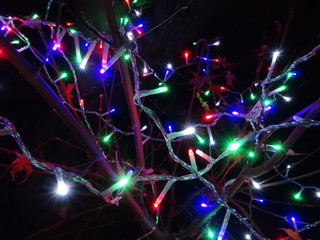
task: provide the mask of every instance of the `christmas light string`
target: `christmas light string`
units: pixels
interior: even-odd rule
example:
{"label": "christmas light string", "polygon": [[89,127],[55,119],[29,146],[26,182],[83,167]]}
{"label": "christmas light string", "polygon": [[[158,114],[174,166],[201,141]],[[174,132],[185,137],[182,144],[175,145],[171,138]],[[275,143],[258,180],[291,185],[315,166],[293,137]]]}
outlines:
{"label": "christmas light string", "polygon": [[[152,140],[161,141],[165,142],[169,151],[170,157],[191,173],[184,176],[135,176],[130,180],[132,183],[140,181],[150,180],[155,181],[167,181],[172,184],[177,181],[184,181],[198,179],[204,183],[213,193],[217,200],[217,202],[226,208],[228,213],[232,214],[238,218],[258,239],[263,239],[241,215],[236,210],[231,208],[227,205],[226,200],[217,193],[215,186],[202,176],[212,168],[216,163],[229,155],[235,150],[247,143],[254,140],[257,141],[259,136],[263,133],[289,127],[298,126],[312,127],[320,125],[318,121],[298,118],[291,122],[268,126],[258,130],[256,128],[252,122],[256,122],[258,117],[261,115],[263,107],[262,101],[264,97],[246,114],[237,112],[228,113],[228,112],[212,114],[213,121],[209,124],[193,124],[193,129],[189,134],[196,134],[196,128],[206,127],[210,140],[212,144],[212,136],[210,128],[215,125],[222,116],[243,118],[250,123],[254,131],[242,138],[238,139],[215,159],[207,155],[199,150],[200,156],[208,156],[209,162],[205,168],[198,171],[195,167],[196,162],[191,166],[177,156],[173,149],[172,142],[184,137],[186,132],[167,132],[160,120],[153,111],[142,103],[141,98],[167,91],[167,86],[162,86],[157,89],[147,90],[140,90],[141,75],[135,58],[140,59],[148,72],[163,84],[169,81],[175,72],[184,67],[194,63],[190,61],[190,55],[186,55],[186,66],[172,68],[161,80],[156,73],[139,55],[137,46],[133,51],[124,47],[110,63],[110,67],[127,49],[129,52],[134,75],[135,89],[135,100],[137,104],[154,122],[163,135],[164,139],[159,139],[146,135],[143,136]],[[59,46],[66,33],[75,39],[79,38],[84,39],[80,33],[72,33],[69,29],[59,26],[59,34],[58,40],[55,44],[57,52],[61,54],[64,59],[67,63],[72,74],[73,82],[76,90],[75,94],[80,108],[74,106],[69,103],[60,91],[58,84],[62,79],[52,79],[47,68],[44,56],[40,55],[30,43],[27,37],[25,37],[15,25],[13,21],[18,21],[22,23],[21,25],[40,24],[50,27],[52,36],[54,24],[38,20],[34,20],[28,21],[16,18],[8,18],[2,17],[0,18],[8,32],[6,33],[7,37],[9,33],[8,27],[13,30],[12,33],[16,34],[27,45],[17,51],[22,52],[28,48],[39,61],[44,64],[43,68],[49,80],[55,87],[63,103],[81,114],[89,131],[94,135],[88,120],[85,114],[93,114],[99,117],[112,128],[112,132],[118,132],[125,135],[131,135],[132,133],[122,131],[108,122],[109,121],[101,117],[110,114],[110,110],[102,114],[95,111],[89,111],[85,109],[84,104],[80,104],[81,100],[80,90],[78,86],[77,74],[73,64]],[[1,119],[5,124],[5,129],[12,131],[12,134],[23,153],[35,167],[54,175],[60,175],[73,181],[83,184],[93,193],[100,196],[103,193],[94,188],[88,181],[73,173],[64,171],[51,164],[43,163],[36,161],[29,152],[11,123],[2,117]],[[273,66],[270,70],[267,77],[261,84],[265,96],[279,95],[278,93],[284,90],[277,88],[268,93],[264,92],[264,85],[286,78],[284,84],[289,80],[288,76],[295,67],[300,63],[309,59],[320,48],[320,44],[310,52],[297,60],[283,73],[274,78],[271,78]],[[84,69],[97,40],[91,41],[89,49],[86,54],[87,58],[81,62],[80,67]],[[74,41],[77,56],[82,55],[78,45],[79,40]],[[195,56],[201,61],[209,62],[214,60],[205,57]],[[112,189],[104,193],[107,197],[116,190]],[[231,94],[239,94],[242,100],[242,93],[238,93],[227,89]],[[109,68],[102,64],[102,70],[103,68],[106,72]],[[162,192],[161,199],[164,197],[167,190]],[[228,186],[233,180],[229,180],[224,188]],[[105,51],[104,56],[109,55]],[[133,37],[131,41],[135,42]],[[271,65],[275,64],[274,60]],[[224,231],[222,228],[220,232]]]}
{"label": "christmas light string", "polygon": [[[131,55],[132,61],[132,67],[134,71],[135,89],[138,94],[135,95],[135,98],[140,107],[152,118],[158,127],[161,131],[167,141],[167,146],[169,150],[171,157],[181,165],[191,172],[195,170],[188,165],[182,160],[178,158],[175,154],[173,150],[172,146],[170,142],[171,138],[169,133],[169,136],[166,131],[162,126],[160,122],[152,110],[143,105],[140,99],[139,88],[140,85],[139,80],[139,74],[133,57]],[[208,187],[212,190],[219,204],[222,204],[233,214],[245,225],[249,228],[254,235],[260,239],[263,239],[252,227],[242,216],[238,214],[236,210],[226,206],[228,205],[219,197],[214,186],[198,174],[195,174],[197,178],[204,183]],[[298,122],[294,122],[290,123],[286,123],[273,126],[270,126],[266,129],[261,130],[256,133],[250,134],[241,140],[241,145],[239,140],[239,148],[243,143],[245,138],[247,138],[249,140],[257,138],[261,133],[270,131],[273,127],[279,129],[279,128],[295,126],[299,125]],[[317,126],[320,124],[315,121],[309,121],[301,119],[296,119],[301,121],[301,126],[303,123],[306,127],[313,123]],[[221,159],[227,156],[229,152],[228,150],[220,155]],[[178,134],[179,136],[184,134]]]}

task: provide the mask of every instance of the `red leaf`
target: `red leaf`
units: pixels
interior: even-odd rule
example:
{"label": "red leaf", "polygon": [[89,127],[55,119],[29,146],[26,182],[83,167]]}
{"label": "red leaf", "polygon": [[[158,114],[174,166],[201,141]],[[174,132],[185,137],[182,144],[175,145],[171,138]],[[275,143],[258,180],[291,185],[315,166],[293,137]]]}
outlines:
{"label": "red leaf", "polygon": [[260,56],[260,57],[265,55],[267,53],[269,49],[267,45],[264,45],[260,47],[255,51],[257,51],[256,56]]}
{"label": "red leaf", "polygon": [[291,229],[279,228],[281,230],[285,232],[288,236],[289,237],[288,240],[302,240],[298,233],[297,233]]}
{"label": "red leaf", "polygon": [[25,182],[30,176],[32,172],[32,167],[28,159],[21,154],[17,153],[17,158],[13,161],[11,165],[11,169],[10,173],[13,178],[15,178],[16,174],[19,172],[24,171],[26,172],[26,176],[25,177],[21,183]]}
{"label": "red leaf", "polygon": [[197,74],[199,73],[194,72],[192,73],[194,77],[186,83],[193,86],[193,88],[194,88],[199,92],[201,92],[201,87],[202,89],[203,85],[209,81],[207,76],[201,75]]}
{"label": "red leaf", "polygon": [[62,80],[60,83],[60,87],[63,95],[64,95],[66,100],[70,103],[71,103],[71,98],[72,100],[73,96],[71,93],[74,87],[74,84],[65,84]]}
{"label": "red leaf", "polygon": [[232,88],[233,88],[233,83],[236,79],[235,75],[230,71],[227,71],[225,77],[225,78],[227,81],[226,80],[226,85]]}

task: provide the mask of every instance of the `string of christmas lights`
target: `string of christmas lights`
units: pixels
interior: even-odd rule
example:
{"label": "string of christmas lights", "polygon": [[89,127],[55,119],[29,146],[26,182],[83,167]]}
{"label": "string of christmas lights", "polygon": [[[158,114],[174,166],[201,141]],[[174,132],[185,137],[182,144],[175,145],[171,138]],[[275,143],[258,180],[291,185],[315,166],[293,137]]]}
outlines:
{"label": "string of christmas lights", "polygon": [[[295,116],[292,121],[264,126],[260,119],[271,109],[271,104],[279,97],[285,100],[289,98],[280,94],[287,89],[286,82],[296,74],[292,72],[301,62],[308,61],[320,48],[320,44],[307,54],[296,60],[282,73],[276,77],[272,77],[274,68],[280,52],[275,52],[269,70],[265,79],[256,86],[260,88],[262,94],[260,98],[252,94],[250,87],[243,92],[236,92],[223,86],[216,86],[218,91],[239,96],[244,105],[243,95],[248,95],[252,100],[257,100],[253,106],[247,105],[247,113],[236,110],[210,113],[205,115],[204,120],[210,122],[193,124],[180,131],[167,130],[155,112],[144,104],[143,99],[169,91],[169,85],[175,73],[184,68],[199,62],[206,63],[206,67],[202,72],[210,72],[210,62],[219,63],[220,59],[197,55],[193,58],[189,51],[184,52],[185,64],[174,68],[171,63],[166,66],[165,73],[162,78],[156,72],[139,54],[138,45],[135,40],[142,34],[140,25],[136,26],[128,19],[122,19],[120,30],[129,41],[119,49],[112,51],[112,47],[101,39],[90,40],[76,30],[35,18],[30,20],[0,16],[2,25],[1,29],[6,37],[11,40],[11,44],[16,47],[18,52],[30,51],[40,63],[39,69],[53,86],[62,102],[70,109],[80,113],[87,129],[94,138],[95,134],[87,115],[94,115],[111,129],[110,134],[100,139],[106,144],[114,134],[118,133],[127,136],[134,133],[122,131],[104,118],[112,113],[113,109],[108,109],[104,112],[88,110],[80,90],[78,76],[83,71],[87,71],[88,65],[98,65],[99,74],[106,74],[120,57],[130,61],[134,79],[134,101],[148,116],[164,137],[160,138],[142,134],[146,141],[160,141],[166,144],[168,152],[172,159],[190,173],[180,176],[150,174],[146,175],[135,175],[133,170],[128,170],[127,175],[106,189],[98,190],[91,185],[89,181],[72,172],[68,172],[52,164],[40,162],[34,159],[23,142],[10,121],[1,117],[3,134],[12,136],[23,153],[33,166],[61,178],[80,183],[86,186],[90,192],[105,199],[109,203],[118,205],[126,185],[147,181],[166,181],[167,183],[155,200],[154,205],[158,214],[162,201],[173,184],[179,181],[188,181],[198,179],[212,192],[218,204],[226,210],[225,218],[216,239],[222,240],[226,231],[231,215],[235,216],[258,239],[268,239],[261,236],[247,218],[242,216],[236,209],[229,206],[227,197],[224,193],[235,179],[230,179],[224,184],[222,193],[218,192],[216,186],[205,178],[206,174],[218,163],[246,145],[253,142],[252,151],[247,152],[249,157],[254,157],[259,151],[258,146],[260,136],[265,133],[275,132],[276,130],[298,126],[311,127],[319,126],[320,122]],[[189,160],[181,159],[171,143],[181,142],[186,138],[195,139],[210,146],[218,143],[213,139],[212,130],[220,120],[226,118],[240,118],[249,123],[252,128],[250,133],[244,136],[236,138],[215,158],[200,149],[188,149]],[[50,41],[45,52],[37,49],[23,32],[23,26],[32,28],[39,25],[50,28]],[[152,89],[140,89],[145,77],[152,77],[158,82],[159,87]],[[75,94],[75,100],[71,100],[62,90],[65,78],[72,78],[69,94],[73,97]],[[284,151],[280,145],[264,143],[264,149],[269,152]],[[72,39],[75,54],[64,52],[63,43]],[[196,155],[207,161],[205,168],[201,169],[197,166],[197,160]],[[129,10],[140,16],[141,12],[135,9],[130,1],[126,1]],[[319,221],[296,230],[300,232],[320,224]],[[282,82],[270,91],[264,86],[278,81]],[[254,188],[260,188],[264,186],[253,179],[249,179]],[[216,40],[207,44],[207,48],[219,45]],[[64,58],[64,64],[55,62],[54,59],[60,57]],[[202,128],[208,133],[204,138],[200,133]],[[302,191],[310,186],[301,186],[301,190],[297,194],[301,195]],[[25,45],[17,44],[15,37],[22,41]],[[68,66],[68,70],[59,71],[65,64]],[[210,230],[209,237],[213,239],[215,234]],[[97,53],[97,48],[103,49],[102,55]],[[219,105],[222,98],[220,97],[215,106]],[[107,39],[111,41],[111,37],[103,35]],[[47,10],[47,14],[51,4],[50,0]],[[72,60],[72,56],[76,56],[76,61]],[[208,89],[213,89],[213,84]]]}

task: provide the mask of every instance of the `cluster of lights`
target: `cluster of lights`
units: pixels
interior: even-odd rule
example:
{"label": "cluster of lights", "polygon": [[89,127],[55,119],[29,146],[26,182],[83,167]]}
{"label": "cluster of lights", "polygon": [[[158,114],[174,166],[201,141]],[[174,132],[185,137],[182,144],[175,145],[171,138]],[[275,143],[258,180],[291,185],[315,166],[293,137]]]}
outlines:
{"label": "cluster of lights", "polygon": [[[121,57],[129,62],[131,55],[126,53],[127,49],[123,47],[118,50],[112,58],[108,59],[109,55],[109,45],[102,42],[103,41],[87,43],[88,48],[83,58],[82,57],[77,31],[69,28],[69,32],[73,35],[75,44],[77,62],[80,69],[85,69],[88,62],[95,49],[97,44],[99,49],[103,50],[100,73],[103,74]],[[166,140],[170,142],[175,139],[189,135],[195,135],[200,144],[205,144],[206,142],[201,136],[196,133],[196,127],[190,127],[182,131],[174,132],[170,124],[168,127],[168,133],[164,134]],[[107,198],[116,191],[122,191],[131,181],[132,169],[127,174],[127,176],[122,178],[113,185],[100,194],[105,198]],[[270,92],[265,96],[260,99],[262,104],[268,111],[271,107],[271,101],[268,97],[275,95],[281,96],[286,101],[290,101],[292,98],[279,94],[287,89],[287,85],[282,85]],[[198,172],[198,167],[196,162],[195,153],[207,161],[209,164],[215,161],[212,157],[200,150],[189,149],[188,152],[191,166],[194,172]],[[169,91],[167,86],[162,86],[158,88],[149,90],[140,90],[136,94],[139,98],[162,93]],[[164,188],[153,204],[154,208],[158,210],[164,197],[176,179],[173,178],[166,183]],[[227,209],[226,218],[226,224],[222,226],[218,235],[213,230],[209,229],[207,234],[210,239],[214,239],[216,236],[218,240],[223,239],[228,219],[229,212]],[[61,177],[58,181],[56,194],[65,195],[69,192],[69,187]],[[55,52],[57,50],[62,51],[61,47],[61,43],[67,31],[62,29],[58,34],[52,48]],[[273,56],[266,80],[268,82],[271,78],[276,61],[280,55],[280,51],[275,51]],[[140,28],[144,25],[140,24],[130,29],[126,34],[130,41],[134,41],[135,37],[134,32],[141,36]],[[227,150],[231,152],[235,152],[244,144],[238,140],[229,144]],[[172,64],[167,64],[163,81],[164,83],[174,71]],[[245,118],[248,116],[238,111],[234,110],[227,116],[241,117]],[[211,128],[207,126],[209,138],[209,144],[214,146],[215,142],[212,135]],[[155,72],[144,65],[142,76],[147,76]],[[108,143],[115,132],[112,132],[101,138],[103,143]],[[189,51],[185,51],[183,55],[187,66],[190,62],[191,55]],[[68,77],[68,74],[64,72],[53,82],[55,83]],[[282,150],[281,145],[266,145],[271,149],[278,151]],[[251,178],[250,181],[255,189],[260,189],[261,185]],[[129,18],[121,18],[120,25],[125,26],[129,24]],[[207,57],[198,57],[203,61],[219,62],[219,59],[211,59]],[[210,114],[205,116],[206,120],[214,119],[221,114]],[[9,32],[13,30],[8,24],[5,24],[0,28]],[[299,192],[294,195],[295,200],[300,200],[304,187]],[[249,151],[247,157],[254,158],[257,154],[253,151]],[[130,7],[137,2],[135,1],[125,0],[126,4]],[[297,74],[293,72],[288,72],[286,81]],[[220,92],[229,91],[225,86],[218,86]],[[207,46],[219,46],[221,42],[215,41]],[[251,100],[256,100],[257,96],[251,92],[250,97]],[[14,40],[10,43],[15,45],[20,44],[20,40]],[[84,100],[80,98],[80,107],[84,109]],[[210,206],[206,203],[201,203],[201,207],[206,208]],[[246,233],[245,239],[250,240],[252,235]],[[210,96],[210,90],[206,90],[204,94]],[[32,20],[37,19],[39,15],[33,15]],[[320,197],[319,189],[315,194]],[[255,199],[256,201],[263,202],[263,199]],[[293,217],[292,221],[295,225],[296,221]],[[144,126],[141,131],[145,130],[147,126]],[[242,94],[241,97],[241,103],[243,103]],[[50,58],[46,58],[47,63]],[[220,103],[221,98],[216,104]],[[140,15],[140,12],[135,14]]]}

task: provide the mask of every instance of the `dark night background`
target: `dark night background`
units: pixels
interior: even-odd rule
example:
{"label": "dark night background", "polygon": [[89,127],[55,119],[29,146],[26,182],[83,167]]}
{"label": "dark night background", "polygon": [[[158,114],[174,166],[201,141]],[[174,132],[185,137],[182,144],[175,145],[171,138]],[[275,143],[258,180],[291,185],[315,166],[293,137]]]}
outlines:
{"label": "dark night background", "polygon": [[[281,35],[289,16],[290,6],[294,6],[294,10],[282,48],[282,53],[276,70],[280,72],[294,60],[306,53],[320,43],[320,1],[315,0],[305,1],[271,1],[201,0],[195,1],[149,0],[145,7],[141,18],[144,23],[144,31],[148,31],[185,5],[189,8],[181,11],[173,18],[138,40],[139,49],[141,54],[153,68],[161,72],[167,62],[171,62],[176,66],[183,64],[182,51],[194,49],[192,42],[202,39],[212,40],[219,37],[221,44],[216,55],[227,57],[227,61],[235,64],[230,71],[238,77],[234,84],[236,91],[243,91],[257,76],[256,71],[258,58],[255,52],[264,45],[268,46],[270,52],[280,47]],[[23,179],[23,174],[13,182],[7,167],[17,156],[2,149],[0,155],[0,239],[135,239],[143,235],[131,212],[126,205],[114,206],[106,206],[102,200],[92,194],[83,187],[75,184],[71,195],[63,198],[57,197],[52,193],[56,178],[35,171],[26,182],[19,184]],[[55,113],[39,95],[8,61],[0,58],[0,115],[12,121],[28,147],[36,157],[59,164],[81,169],[86,166],[86,155],[71,145],[81,146]],[[290,87],[292,103],[282,103],[270,116],[270,123],[284,120],[319,98],[319,52],[317,55],[297,68],[298,75]],[[289,205],[271,201],[260,207],[283,216],[290,216],[294,211],[302,222],[318,221],[320,216],[319,203],[312,191],[305,191],[302,207],[296,208],[294,201],[290,200],[290,192],[299,191],[298,187],[290,184],[263,190],[263,195],[276,201],[289,200]],[[187,83],[190,79],[190,74],[186,70],[178,73],[176,77],[178,83],[174,83],[171,95],[163,98],[164,106],[174,98],[178,98],[163,116],[164,121],[170,121],[178,124],[185,118],[186,112],[179,110],[184,102],[189,102],[191,94],[190,87]],[[41,0],[20,1],[3,2],[0,8],[0,15],[22,17],[37,13],[44,17],[47,1]],[[66,3],[77,13],[83,16],[100,31],[106,28],[104,15],[98,0],[86,1],[73,0]],[[287,221],[256,210],[254,214],[268,238],[279,239],[280,234],[277,228],[291,228]],[[307,132],[295,146],[294,151],[298,153],[309,153],[319,147],[319,129],[313,128]],[[316,153],[293,171],[293,177],[319,169],[319,154]],[[235,221],[230,223],[230,239],[242,239],[243,228]],[[320,228],[317,227],[301,235],[303,239],[320,240]],[[0,147],[15,151],[16,146],[10,137],[0,137]],[[88,31],[64,9],[62,16],[63,21],[75,21],[77,30]],[[180,196],[176,196],[178,202],[189,194],[187,186],[181,184]],[[305,185],[319,185],[319,178],[315,176],[302,181]],[[49,21],[56,21],[56,4],[54,0],[49,16]],[[129,118],[118,113],[122,116],[115,116],[115,121],[125,126]],[[53,224],[57,226],[34,237],[31,235]],[[288,132],[282,130],[274,139],[284,140]],[[115,96],[113,101],[119,104],[120,111],[127,106]],[[295,156],[289,161],[294,162],[300,160],[302,156]],[[116,13],[124,13],[123,7],[116,7]],[[135,157],[129,147],[126,157]],[[195,115],[190,118],[194,121],[200,120]],[[66,144],[55,138],[62,139],[72,144]],[[95,96],[92,92],[87,94],[89,98]],[[91,91],[99,93],[97,86]],[[200,104],[196,102],[195,109],[200,108]],[[262,70],[260,78],[267,72]],[[116,1],[117,5],[123,5],[120,1]],[[40,145],[50,139],[46,145]]]}

